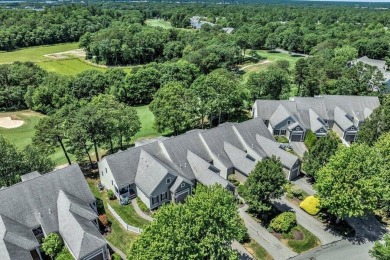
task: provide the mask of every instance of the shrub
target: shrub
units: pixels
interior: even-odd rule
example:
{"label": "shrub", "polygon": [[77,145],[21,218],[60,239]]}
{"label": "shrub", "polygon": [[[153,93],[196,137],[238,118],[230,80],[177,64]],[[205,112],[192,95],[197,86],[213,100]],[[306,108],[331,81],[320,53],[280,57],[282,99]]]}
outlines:
{"label": "shrub", "polygon": [[122,260],[122,259],[119,254],[115,253],[111,255],[111,260]]}
{"label": "shrub", "polygon": [[289,140],[284,136],[274,136],[275,140],[279,143],[289,143]]}
{"label": "shrub", "polygon": [[239,184],[241,185],[238,185],[237,190],[237,191],[242,197],[243,192],[244,194],[245,186],[243,184]]}
{"label": "shrub", "polygon": [[58,260],[68,260],[73,259],[73,257],[70,253],[68,249],[65,247],[63,247],[62,251],[59,253],[55,259]]}
{"label": "shrub", "polygon": [[316,215],[319,213],[320,209],[319,205],[320,203],[319,198],[312,196],[308,196],[305,200],[300,203],[300,208],[301,208],[305,211],[311,215]]}
{"label": "shrub", "polygon": [[303,200],[303,193],[302,189],[297,186],[292,186],[291,188],[291,192],[293,196],[301,200],[302,198]]}
{"label": "shrub", "polygon": [[112,200],[116,199],[115,198],[115,195],[113,191],[112,190],[108,190],[107,194],[109,199]]}
{"label": "shrub", "polygon": [[274,231],[284,233],[288,233],[292,228],[296,226],[297,222],[296,223],[296,218],[295,213],[291,212],[283,212],[270,221],[270,225],[269,225]]}
{"label": "shrub", "polygon": [[149,208],[148,208],[142,200],[138,197],[137,198],[137,203],[140,209],[144,212],[150,212]]}
{"label": "shrub", "polygon": [[63,242],[59,234],[55,233],[52,233],[45,237],[42,244],[42,249],[45,254],[49,256],[53,259],[56,255],[60,253],[63,248]]}
{"label": "shrub", "polygon": [[237,179],[235,174],[230,174],[232,175],[229,175],[228,179],[233,185],[238,186],[240,185],[240,183]]}
{"label": "shrub", "polygon": [[312,147],[313,147],[316,142],[317,138],[315,134],[311,131],[309,129],[306,133],[304,141],[305,144],[309,151]]}
{"label": "shrub", "polygon": [[103,201],[101,199],[97,199],[96,202],[97,210],[99,214],[103,214],[105,211]]}
{"label": "shrub", "polygon": [[109,224],[109,220],[106,214],[100,214],[98,218],[100,223],[104,226],[107,226]]}

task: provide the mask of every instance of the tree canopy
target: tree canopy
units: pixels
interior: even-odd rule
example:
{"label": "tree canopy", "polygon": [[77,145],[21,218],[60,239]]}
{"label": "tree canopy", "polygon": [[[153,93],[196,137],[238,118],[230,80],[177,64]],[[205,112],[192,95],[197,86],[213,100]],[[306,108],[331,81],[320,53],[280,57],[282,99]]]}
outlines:
{"label": "tree canopy", "polygon": [[155,220],[144,229],[139,239],[134,242],[131,248],[128,259],[225,259],[238,259],[238,254],[230,247],[233,240],[241,240],[246,233],[246,230],[238,214],[234,198],[230,192],[219,185],[210,187],[198,185],[194,195],[187,197],[185,204],[169,204],[161,207],[154,216]]}

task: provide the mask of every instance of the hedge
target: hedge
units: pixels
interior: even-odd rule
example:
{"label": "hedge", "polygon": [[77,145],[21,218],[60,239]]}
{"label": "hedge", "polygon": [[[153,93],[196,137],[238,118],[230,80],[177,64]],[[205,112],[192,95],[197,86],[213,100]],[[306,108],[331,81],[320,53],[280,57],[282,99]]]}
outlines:
{"label": "hedge", "polygon": [[308,196],[305,200],[300,203],[300,207],[305,211],[311,215],[316,215],[318,214],[320,210],[320,206],[319,205],[320,203],[319,198],[312,196]]}
{"label": "hedge", "polygon": [[269,225],[274,231],[284,233],[288,233],[291,229],[297,225],[296,218],[296,216],[294,212],[283,212],[270,221],[270,225]]}
{"label": "hedge", "polygon": [[312,147],[313,147],[316,142],[317,138],[315,134],[310,130],[309,129],[306,133],[304,141],[304,143],[308,149],[310,151]]}

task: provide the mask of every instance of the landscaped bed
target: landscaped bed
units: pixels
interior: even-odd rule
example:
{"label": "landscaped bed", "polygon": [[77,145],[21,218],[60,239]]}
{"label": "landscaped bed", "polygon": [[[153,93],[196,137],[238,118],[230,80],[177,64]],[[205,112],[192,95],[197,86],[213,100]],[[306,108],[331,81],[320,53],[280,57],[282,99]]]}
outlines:
{"label": "landscaped bed", "polygon": [[272,234],[280,240],[289,247],[295,252],[300,253],[304,252],[308,250],[316,247],[320,245],[320,243],[319,239],[312,234],[307,230],[305,228],[298,224],[296,227],[292,228],[292,229],[288,234],[284,234],[273,232]]}
{"label": "landscaped bed", "polygon": [[272,260],[273,258],[268,252],[255,241],[251,239],[248,242],[244,243],[243,244],[243,245],[248,251],[251,254],[258,260]]}

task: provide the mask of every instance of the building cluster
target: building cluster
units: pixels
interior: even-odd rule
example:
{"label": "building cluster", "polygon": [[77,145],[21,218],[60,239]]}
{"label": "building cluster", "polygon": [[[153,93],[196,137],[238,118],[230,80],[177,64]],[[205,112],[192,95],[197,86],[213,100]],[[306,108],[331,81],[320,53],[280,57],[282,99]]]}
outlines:
{"label": "building cluster", "polygon": [[325,136],[330,129],[336,132],[345,143],[350,143],[356,140],[359,128],[364,121],[370,116],[374,109],[380,106],[378,97],[372,96],[354,96],[332,95],[323,95],[325,96],[307,97],[294,97],[289,100],[256,100],[253,106],[252,112],[254,118],[261,118],[267,126],[272,135],[285,136],[291,141],[303,141],[308,130],[311,131],[318,137]]}
{"label": "building cluster", "polygon": [[261,118],[256,118],[240,123],[226,123],[208,130],[193,130],[178,136],[157,141],[106,156],[98,163],[101,183],[108,189],[113,190],[118,198],[133,198],[137,196],[143,201],[148,208],[153,209],[169,201],[179,202],[184,200],[198,183],[205,185],[219,184],[233,192],[235,188],[227,179],[233,173],[239,181],[244,182],[255,166],[257,161],[274,156],[280,158],[288,179],[292,179],[298,176],[300,172],[300,161],[296,156],[282,149],[280,144],[276,142]]}
{"label": "building cluster", "polygon": [[[202,26],[206,24],[207,24],[213,27],[215,24],[204,20],[202,20],[207,18],[208,17],[194,16],[190,18],[190,24],[192,28],[197,29],[201,29]],[[230,27],[223,27],[222,30],[228,34],[230,34],[233,32],[234,28]]]}
{"label": "building cluster", "polygon": [[41,176],[37,171],[21,176],[22,182],[0,190],[0,260],[25,260],[30,259],[43,260],[40,248],[43,238],[52,233],[58,233],[74,259],[91,260],[99,259],[104,260],[109,258],[107,243],[100,232],[97,217],[96,199],[92,194],[78,165],[73,165]]}

